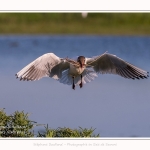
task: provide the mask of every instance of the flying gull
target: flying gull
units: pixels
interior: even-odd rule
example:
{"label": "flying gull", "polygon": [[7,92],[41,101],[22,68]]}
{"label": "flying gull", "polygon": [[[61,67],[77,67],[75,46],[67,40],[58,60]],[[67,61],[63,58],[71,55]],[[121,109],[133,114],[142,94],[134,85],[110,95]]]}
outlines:
{"label": "flying gull", "polygon": [[99,73],[104,74],[108,73],[111,74],[116,74],[129,79],[143,79],[149,77],[148,74],[149,72],[143,70],[131,64],[116,56],[117,55],[110,54],[106,52],[107,53],[105,53],[101,55],[88,58],[84,56],[80,56],[75,59],[64,58],[60,58],[53,53],[47,53],[41,56],[26,66],[16,74],[16,77],[19,78],[24,81],[33,81],[41,79],[43,77],[49,77],[53,78],[57,80],[61,83],[72,85],[72,89],[75,89],[75,85],[79,85],[81,89],[82,88],[84,84],[89,82],[95,79]]}

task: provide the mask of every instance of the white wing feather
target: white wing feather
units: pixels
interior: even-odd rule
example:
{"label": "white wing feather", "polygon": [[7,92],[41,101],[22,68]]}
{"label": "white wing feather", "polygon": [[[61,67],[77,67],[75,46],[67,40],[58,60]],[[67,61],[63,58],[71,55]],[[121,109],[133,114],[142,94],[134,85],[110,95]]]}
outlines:
{"label": "white wing feather", "polygon": [[[49,77],[49,76],[55,79],[58,79],[61,75],[61,71],[63,71],[63,69],[68,67],[68,64],[64,62],[65,61],[59,58],[59,57],[52,53],[49,53],[45,54],[41,56],[29,64],[21,70],[16,74],[17,78],[20,78],[20,80],[28,80],[26,81],[31,80],[31,81],[35,80],[38,80],[42,78],[43,77]],[[57,66],[58,64],[60,68],[52,72],[51,70],[55,67]],[[59,65],[60,63],[62,65]]]}
{"label": "white wing feather", "polygon": [[148,72],[145,71],[125,61],[121,59],[115,55],[110,54],[106,53],[102,54],[102,55],[91,58],[86,58],[86,61],[88,66],[92,66],[94,70],[98,73],[102,73],[103,74],[108,73],[113,74],[117,74],[125,78],[131,78],[133,79],[138,78],[136,79],[143,78],[147,78],[148,76]]}

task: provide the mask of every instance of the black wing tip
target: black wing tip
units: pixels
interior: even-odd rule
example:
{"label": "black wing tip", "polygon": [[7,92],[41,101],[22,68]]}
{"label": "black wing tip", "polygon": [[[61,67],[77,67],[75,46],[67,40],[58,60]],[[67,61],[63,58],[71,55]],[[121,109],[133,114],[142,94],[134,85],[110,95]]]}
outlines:
{"label": "black wing tip", "polygon": [[17,74],[15,74],[17,80],[18,77],[19,78]]}
{"label": "black wing tip", "polygon": [[149,73],[148,71],[146,76],[143,77],[148,78],[149,77]]}
{"label": "black wing tip", "polygon": [[132,77],[133,80],[138,79],[138,80],[143,79],[148,79],[149,75],[146,75],[144,76],[141,75],[133,78]]}
{"label": "black wing tip", "polygon": [[146,76],[139,76],[138,78],[144,79],[148,79],[149,75],[144,75]]}
{"label": "black wing tip", "polygon": [[20,81],[30,81],[30,79],[26,78],[22,78],[21,76]]}
{"label": "black wing tip", "polygon": [[[25,78],[20,77],[20,81],[33,81],[31,79]],[[15,75],[17,80],[19,77],[16,73]]]}

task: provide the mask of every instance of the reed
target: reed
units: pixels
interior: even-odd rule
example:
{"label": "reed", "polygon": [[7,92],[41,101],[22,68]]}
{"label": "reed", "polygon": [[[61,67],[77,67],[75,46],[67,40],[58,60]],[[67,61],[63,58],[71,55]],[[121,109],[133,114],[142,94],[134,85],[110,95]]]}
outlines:
{"label": "reed", "polygon": [[[39,124],[36,123],[38,122],[32,121],[29,118],[29,113],[24,113],[24,111],[18,112],[20,111],[15,111],[13,114],[9,115],[6,114],[3,108],[0,111],[0,137],[39,137],[51,138],[60,137],[71,137],[69,138],[78,137],[99,137],[99,134],[96,135],[93,133],[95,129],[89,128],[91,129],[83,128],[79,127],[78,129],[74,129],[63,127],[64,128],[59,127],[56,129],[52,129],[47,126]],[[45,128],[41,131],[38,131],[38,135],[34,133],[34,128],[39,125]]]}
{"label": "reed", "polygon": [[150,13],[89,13],[87,17],[86,18],[82,18],[81,13],[0,13],[0,34],[83,34],[110,35],[149,35],[150,33]]}

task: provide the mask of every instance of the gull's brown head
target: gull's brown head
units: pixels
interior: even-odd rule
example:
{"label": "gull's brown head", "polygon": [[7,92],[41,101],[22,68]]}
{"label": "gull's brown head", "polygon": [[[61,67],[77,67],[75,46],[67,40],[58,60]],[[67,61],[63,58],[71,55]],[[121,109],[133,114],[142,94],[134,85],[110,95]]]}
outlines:
{"label": "gull's brown head", "polygon": [[79,56],[77,60],[77,61],[80,65],[81,69],[84,65],[85,67],[85,57],[83,56]]}

